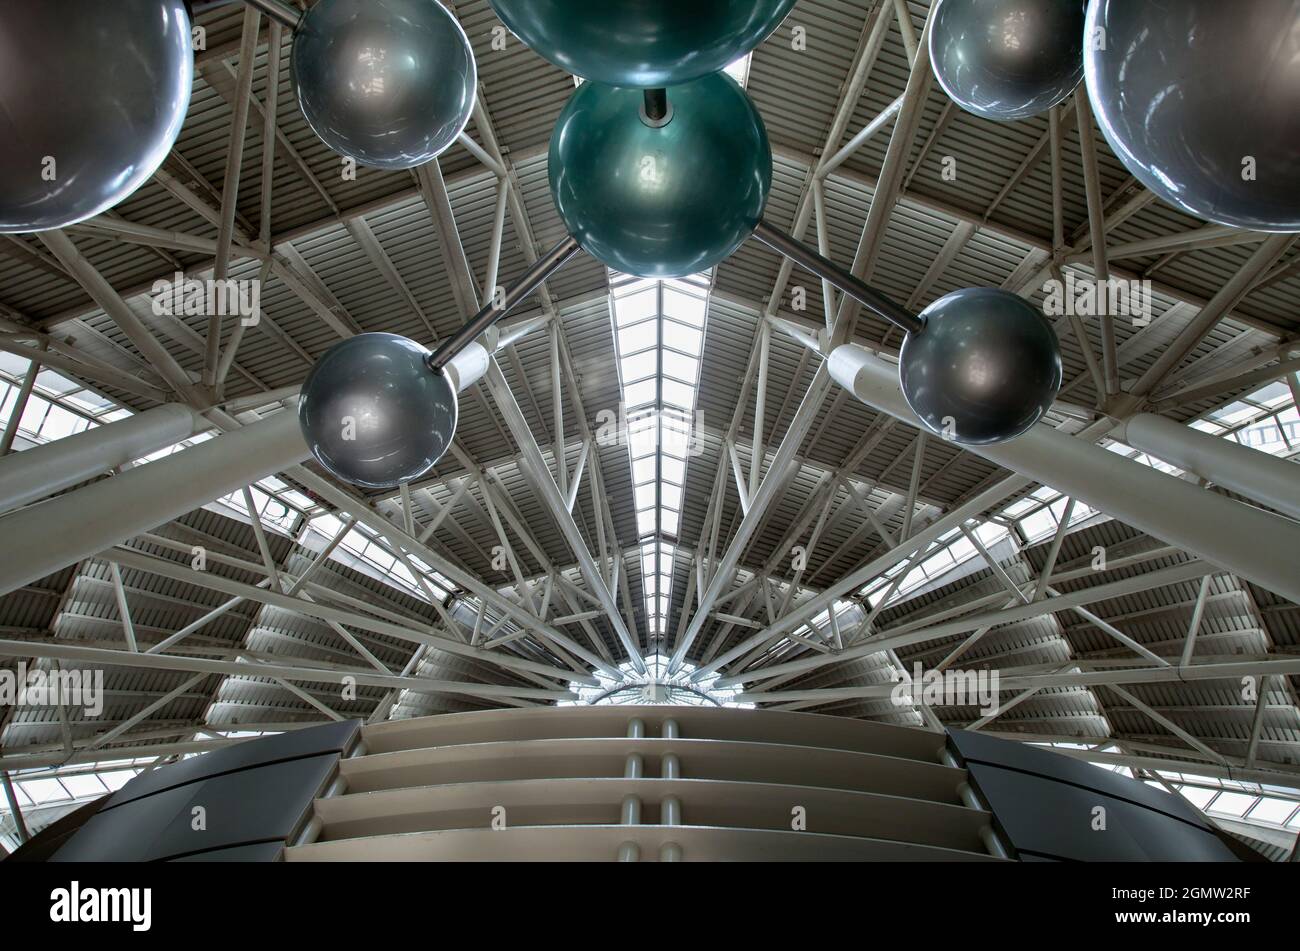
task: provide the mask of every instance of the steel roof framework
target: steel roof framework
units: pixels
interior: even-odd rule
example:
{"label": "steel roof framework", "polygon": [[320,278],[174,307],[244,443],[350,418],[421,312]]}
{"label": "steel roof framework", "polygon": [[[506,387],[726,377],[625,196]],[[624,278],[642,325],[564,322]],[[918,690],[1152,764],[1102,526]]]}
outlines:
{"label": "steel roof framework", "polygon": [[[1182,553],[1129,528],[1098,543],[1113,556],[1101,577],[1087,567],[1087,537],[1108,531],[1100,518],[1060,527],[1046,542],[977,552],[980,566],[871,604],[863,591],[889,570],[898,581],[943,539],[967,532],[1038,486],[858,403],[832,382],[818,354],[849,340],[890,355],[900,341],[821,281],[806,286],[807,311],[794,309],[789,291],[805,275],[764,249],[748,246],[713,272],[699,390],[704,454],[689,467],[674,550],[668,637],[673,661],[748,687],[742,698],[766,705],[994,731],[1038,742],[1092,743],[1116,763],[1297,786],[1300,607],[1214,566],[1212,552]],[[290,535],[203,511],[79,557],[73,567],[7,594],[0,652],[10,662],[104,666],[114,711],[99,722],[33,707],[5,709],[0,767],[11,770],[175,756],[238,740],[223,733],[279,729],[346,715],[377,719],[486,705],[551,703],[597,668],[616,678],[656,649],[648,634],[628,453],[601,443],[594,420],[618,401],[607,272],[588,258],[559,274],[486,342],[495,354],[487,378],[464,394],[462,430],[448,458],[420,483],[366,497],[300,464],[277,473],[316,506]],[[134,412],[179,400],[228,433],[283,411],[311,361],[333,341],[365,329],[443,338],[562,234],[545,185],[545,133],[573,83],[513,40],[504,53],[489,46],[494,15],[481,0],[451,4],[476,46],[483,90],[461,147],[407,176],[366,171],[336,184],[337,160],[306,129],[286,89],[285,36],[251,9],[209,4],[188,131],[153,183],[115,212],[40,239],[9,235],[0,247],[0,348],[68,377]],[[1298,393],[1294,353],[1300,265],[1293,235],[1263,236],[1191,221],[1162,207],[1123,172],[1096,134],[1084,95],[1040,121],[1006,129],[960,114],[932,83],[925,34],[928,3],[805,1],[793,13],[814,41],[802,60],[780,32],[753,54],[748,83],[771,128],[777,167],[769,217],[916,308],[958,285],[994,283],[1033,297],[1064,270],[1152,280],[1157,313],[1147,326],[1061,320],[1067,380],[1048,425],[1095,440],[1145,407],[1185,423],[1278,379]],[[259,326],[160,320],[146,305],[155,279],[214,271],[265,282]],[[941,669],[959,661],[1000,670],[1003,691],[996,714],[880,703],[916,660]],[[308,517],[326,512],[366,526],[422,590],[385,585],[309,546]],[[222,570],[197,575],[179,561],[195,537],[206,540]],[[1230,689],[1245,676],[1258,685],[1253,702]],[[960,171],[951,184],[935,171],[950,157]],[[430,585],[449,580],[458,590],[444,603]],[[825,602],[826,617],[804,625],[811,604]]]}

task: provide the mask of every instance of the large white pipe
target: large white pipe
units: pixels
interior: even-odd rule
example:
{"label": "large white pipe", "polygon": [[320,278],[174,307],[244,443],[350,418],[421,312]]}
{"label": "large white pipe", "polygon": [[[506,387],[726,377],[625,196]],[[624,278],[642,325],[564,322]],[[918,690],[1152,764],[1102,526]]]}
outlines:
{"label": "large white pipe", "polygon": [[0,458],[0,511],[6,511],[40,499],[183,440],[212,425],[207,420],[183,404],[171,403],[61,439]]}
{"label": "large white pipe", "polygon": [[1116,429],[1115,437],[1178,468],[1267,505],[1294,518],[1300,519],[1300,466],[1228,439],[1211,435],[1153,414],[1139,414]]}
{"label": "large white pipe", "polygon": [[[1132,526],[1258,584],[1294,602],[1300,602],[1300,575],[1295,566],[1295,553],[1300,550],[1300,524],[1229,499],[1114,454],[1088,442],[1040,425],[1018,438],[999,445],[967,447],[971,451],[1010,470],[1050,486]],[[850,344],[838,347],[829,355],[829,375],[864,403],[914,426],[922,425],[906,403],[897,379],[897,368],[862,347]]]}
{"label": "large white pipe", "polygon": [[[0,534],[12,556],[0,568],[1,595],[169,521],[266,476],[306,460],[310,454],[299,427],[295,406],[266,419],[49,501],[0,517]],[[35,460],[22,460],[38,452],[37,448],[0,460],[0,464],[16,464],[12,491],[6,470],[0,468],[0,502],[12,496],[28,502],[187,437],[208,423],[188,409],[170,404],[129,419],[38,448],[49,452]],[[486,348],[472,342],[445,367],[457,390],[463,390],[481,378],[490,360]]]}
{"label": "large white pipe", "polygon": [[7,553],[0,566],[0,594],[4,594],[169,521],[266,476],[308,459],[309,452],[299,428],[296,412],[291,409],[110,478],[0,517],[0,535]]}

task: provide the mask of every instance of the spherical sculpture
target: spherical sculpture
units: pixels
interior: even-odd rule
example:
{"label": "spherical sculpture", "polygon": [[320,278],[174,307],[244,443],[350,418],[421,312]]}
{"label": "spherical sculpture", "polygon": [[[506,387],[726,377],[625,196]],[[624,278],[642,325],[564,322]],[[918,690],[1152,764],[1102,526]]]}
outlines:
{"label": "spherical sculpture", "polygon": [[314,132],[334,150],[364,165],[387,169],[407,169],[426,163],[449,147],[464,129],[475,102],[476,68],[470,44],[453,14],[435,0],[321,0],[307,11],[293,37],[292,75],[300,108]]}
{"label": "spherical sculpture", "polygon": [[928,428],[947,440],[966,445],[986,445],[1006,441],[1025,433],[1049,409],[1061,385],[1062,371],[1057,336],[1049,323],[1033,305],[1013,293],[987,287],[958,290],[936,301],[920,315],[925,322],[923,330],[906,336],[900,356],[900,381],[908,404]]}
{"label": "spherical sculpture", "polygon": [[771,150],[761,117],[741,87],[723,72],[669,89],[670,119],[656,128],[642,119],[643,93],[586,82],[575,92],[561,114],[550,143],[549,174],[552,197],[567,228],[587,252],[614,269],[640,277],[675,278],[707,269],[733,253],[753,232],[762,215],[773,177]]}
{"label": "spherical sculpture", "polygon": [[504,24],[529,47],[554,64],[585,79],[616,86],[648,88],[681,84],[720,70],[749,51],[772,33],[795,5],[793,0],[530,0],[491,0],[492,6]]}
{"label": "spherical sculpture", "polygon": [[345,481],[370,489],[390,488],[417,478],[432,468],[450,444],[456,429],[458,406],[456,393],[445,374],[427,367],[428,350],[410,339],[388,333],[365,333],[335,344],[314,366],[301,389],[298,418],[305,439],[317,461],[332,474]]}
{"label": "spherical sculpture", "polygon": [[190,22],[183,0],[117,0],[113,3],[78,0],[10,0],[0,5],[0,233],[27,232],[61,228],[97,215],[127,198],[159,168],[179,134],[189,103],[193,74]]}
{"label": "spherical sculpture", "polygon": [[940,0],[933,16],[929,42],[932,65],[937,80],[951,99],[968,112],[997,121],[1021,120],[1041,113],[1065,100],[1082,80],[1085,0]]}
{"label": "spherical sculpture", "polygon": [[1092,0],[1087,14],[1085,60],[1087,86],[1098,124],[1117,157],[1146,187],[1174,206],[1207,221],[1258,231],[1300,232],[1300,43],[1300,0],[1255,0],[1232,2],[1189,0],[1157,4],[1111,0]]}

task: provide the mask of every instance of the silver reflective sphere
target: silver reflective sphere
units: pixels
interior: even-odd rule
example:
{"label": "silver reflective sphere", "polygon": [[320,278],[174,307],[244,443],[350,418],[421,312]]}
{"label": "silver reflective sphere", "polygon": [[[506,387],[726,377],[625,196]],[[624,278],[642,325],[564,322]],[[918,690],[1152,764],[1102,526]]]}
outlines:
{"label": "silver reflective sphere", "polygon": [[939,0],[931,28],[929,44],[934,74],[949,97],[968,112],[997,121],[1019,120],[1037,115],[1062,102],[1077,87],[1083,76],[1082,48],[1086,0]]}
{"label": "silver reflective sphere", "polygon": [[1031,304],[1015,294],[994,288],[975,288],[956,291],[936,301],[922,313],[925,329],[906,337],[900,356],[900,381],[909,406],[929,429],[946,439],[964,445],[985,445],[1006,441],[1025,433],[1049,409],[1061,385],[1062,371],[1057,337],[1048,320]]}
{"label": "silver reflective sphere", "polygon": [[311,128],[332,149],[364,165],[387,169],[407,169],[426,163],[451,146],[466,125],[475,102],[476,68],[471,47],[456,17],[435,0],[321,0],[305,14],[294,36],[291,71],[299,104]]}
{"label": "silver reflective sphere", "polygon": [[52,230],[92,217],[126,199],[158,169],[180,132],[191,94],[193,66],[189,18],[183,0],[116,0],[112,3],[77,0],[0,0],[0,233]]}
{"label": "silver reflective sphere", "polygon": [[368,333],[351,337],[335,345],[312,368],[302,388],[299,403],[299,421],[305,440],[318,462],[335,477],[365,488],[390,488],[417,478],[432,468],[447,449],[455,433],[458,409],[457,396],[445,374],[429,369],[425,361],[430,351],[408,338],[386,333]]}
{"label": "silver reflective sphere", "polygon": [[1300,232],[1300,0],[1183,0],[1158,4],[1117,0],[1092,0],[1087,15],[1086,36],[1105,38],[1105,44],[1090,41],[1085,48],[1085,69],[1089,94],[1099,126],[1118,158],[1145,186],[1170,204],[1206,221],[1258,231]]}

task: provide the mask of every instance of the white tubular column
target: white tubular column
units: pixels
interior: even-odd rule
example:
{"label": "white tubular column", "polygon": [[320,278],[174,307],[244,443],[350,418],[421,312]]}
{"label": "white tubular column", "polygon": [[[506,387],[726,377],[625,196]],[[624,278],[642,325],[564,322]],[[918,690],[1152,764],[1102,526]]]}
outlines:
{"label": "white tubular column", "polygon": [[[1295,551],[1300,551],[1300,524],[1215,494],[1045,426],[1036,426],[1023,436],[999,445],[966,448],[973,452],[1020,475],[1040,481],[1119,520],[1256,583],[1291,601],[1300,601],[1300,574],[1294,570]],[[906,403],[897,378],[897,368],[860,346],[848,344],[836,348],[828,359],[830,376],[864,403],[918,428],[922,425]]]}
{"label": "white tubular column", "polygon": [[133,416],[0,458],[0,511],[6,511],[40,499],[178,442],[212,426],[206,419],[182,404],[170,403]]}
{"label": "white tubular column", "polygon": [[1239,493],[1300,520],[1300,466],[1224,438],[1217,437],[1153,414],[1138,414],[1112,434],[1134,448],[1139,449],[1201,478]]}
{"label": "white tubular column", "polygon": [[267,419],[53,499],[0,517],[0,535],[18,556],[0,562],[0,594],[4,594],[169,521],[259,479],[307,459],[310,455],[298,425],[296,410],[286,409]]}
{"label": "white tubular column", "polygon": [[488,368],[490,355],[486,348],[474,341],[457,353],[443,368],[455,390],[461,392],[482,378]]}

